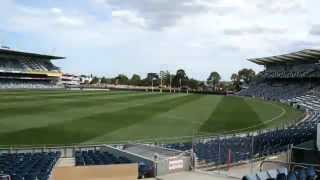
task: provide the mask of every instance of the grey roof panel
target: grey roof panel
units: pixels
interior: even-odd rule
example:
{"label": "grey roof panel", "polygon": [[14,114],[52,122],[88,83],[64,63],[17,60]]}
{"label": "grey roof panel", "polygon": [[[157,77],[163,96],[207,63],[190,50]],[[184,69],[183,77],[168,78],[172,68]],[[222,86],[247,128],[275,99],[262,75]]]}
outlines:
{"label": "grey roof panel", "polygon": [[320,59],[320,50],[312,49],[307,49],[305,50],[300,51],[292,53],[291,53],[275,56],[266,57],[262,58],[255,58],[247,59],[250,61],[260,65],[272,64],[287,63],[296,62],[307,61],[318,62]]}
{"label": "grey roof panel", "polygon": [[59,59],[65,59],[65,57],[61,57],[57,56],[49,55],[34,53],[19,51],[8,49],[1,49],[0,47],[0,55],[4,56],[17,57],[35,58],[46,59],[52,59],[50,60]]}

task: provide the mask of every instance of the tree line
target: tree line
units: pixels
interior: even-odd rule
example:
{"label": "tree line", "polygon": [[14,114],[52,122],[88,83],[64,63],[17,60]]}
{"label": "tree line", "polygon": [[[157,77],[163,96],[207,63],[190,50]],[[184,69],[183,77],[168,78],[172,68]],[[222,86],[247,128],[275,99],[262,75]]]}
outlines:
{"label": "tree line", "polygon": [[196,79],[192,78],[188,76],[185,70],[181,69],[177,70],[175,74],[172,74],[168,71],[162,71],[159,73],[155,73],[151,72],[147,74],[145,78],[141,78],[141,76],[137,74],[134,74],[130,77],[124,74],[120,74],[115,77],[111,78],[107,78],[105,77],[99,78],[95,76],[92,78],[91,82],[85,82],[91,84],[110,84],[121,85],[144,86],[164,87],[181,88],[186,88],[194,90],[220,91],[239,91],[243,85],[247,85],[251,83],[254,79],[256,75],[255,71],[245,68],[231,75],[230,80],[232,81],[221,81],[221,77],[219,73],[215,71],[211,72],[206,80],[207,81],[200,81]]}

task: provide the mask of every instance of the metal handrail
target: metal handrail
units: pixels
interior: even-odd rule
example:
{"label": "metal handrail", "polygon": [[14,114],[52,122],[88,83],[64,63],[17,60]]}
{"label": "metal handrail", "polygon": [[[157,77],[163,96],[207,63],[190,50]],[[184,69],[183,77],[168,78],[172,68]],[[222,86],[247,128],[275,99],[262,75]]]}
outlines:
{"label": "metal handrail", "polygon": [[313,164],[303,163],[291,162],[275,161],[270,160],[266,160],[261,162],[259,167],[259,171],[262,171],[262,166],[266,163],[272,163],[285,165],[289,167],[292,165],[293,165],[293,167],[299,166],[304,168],[308,167],[312,166],[310,167],[315,167],[320,168],[320,164]]}

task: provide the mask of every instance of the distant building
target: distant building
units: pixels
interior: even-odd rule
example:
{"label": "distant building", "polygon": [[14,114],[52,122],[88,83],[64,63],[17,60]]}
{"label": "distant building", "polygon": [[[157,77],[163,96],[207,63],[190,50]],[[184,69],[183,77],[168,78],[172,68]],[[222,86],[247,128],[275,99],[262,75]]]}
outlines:
{"label": "distant building", "polygon": [[80,84],[89,84],[92,80],[93,79],[92,76],[81,75],[79,78],[80,82]]}
{"label": "distant building", "polygon": [[61,78],[61,83],[65,86],[79,86],[80,84],[80,77],[76,75],[70,74],[63,74]]}

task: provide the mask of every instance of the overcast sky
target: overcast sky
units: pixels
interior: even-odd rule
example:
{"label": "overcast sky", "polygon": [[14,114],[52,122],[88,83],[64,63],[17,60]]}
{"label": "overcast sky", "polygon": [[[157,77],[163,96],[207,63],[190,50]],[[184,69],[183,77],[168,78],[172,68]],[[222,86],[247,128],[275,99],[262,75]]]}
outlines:
{"label": "overcast sky", "polygon": [[1,0],[0,9],[0,44],[9,46],[14,49],[66,56],[67,59],[56,63],[66,73],[106,75],[110,77],[122,73],[131,76],[134,72],[144,76],[148,72],[157,72],[168,69],[171,73],[180,68],[184,68],[189,76],[202,80],[206,79],[211,71],[218,71],[226,81],[232,73],[246,67],[259,70],[263,68],[245,60],[249,58],[267,56],[280,54],[308,48],[319,48],[320,32],[320,0],[314,0]]}

